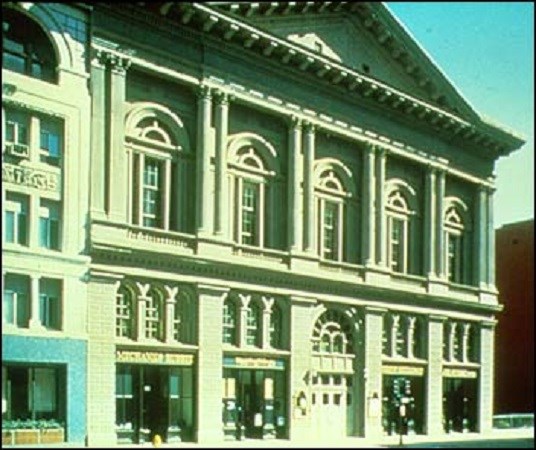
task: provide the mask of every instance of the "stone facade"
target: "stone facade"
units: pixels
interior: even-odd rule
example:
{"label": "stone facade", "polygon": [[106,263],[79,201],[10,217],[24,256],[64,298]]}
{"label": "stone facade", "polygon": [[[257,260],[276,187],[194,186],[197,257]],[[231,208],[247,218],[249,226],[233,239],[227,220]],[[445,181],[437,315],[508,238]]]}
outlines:
{"label": "stone facade", "polygon": [[[87,443],[100,446],[116,441],[142,443],[159,435],[170,443],[186,440],[212,445],[224,439],[290,439],[297,442],[326,437],[360,436],[373,441],[398,430],[399,411],[405,410],[409,433],[434,433],[490,430],[492,409],[493,323],[499,309],[493,275],[493,161],[523,145],[519,138],[481,121],[381,4],[306,3],[302,3],[91,5],[92,36],[86,38],[84,73],[62,72],[64,54],[60,52],[60,81],[49,89],[65,100],[47,106],[66,117],[65,165],[61,165],[65,270],[78,279],[65,283],[64,333],[87,341]],[[39,81],[4,67],[3,73],[16,92],[2,101],[5,108],[29,98],[38,107]],[[32,263],[20,260],[21,244],[6,245],[6,271],[28,271]],[[61,11],[39,4],[26,11],[10,6],[11,14],[23,14],[38,22],[41,9],[53,15]],[[34,270],[59,270],[52,255],[33,255],[31,239],[27,258],[42,258]],[[33,336],[32,327],[5,332]],[[362,62],[351,49],[366,46]],[[8,197],[15,209],[19,197]],[[10,161],[3,160],[4,178]]]}

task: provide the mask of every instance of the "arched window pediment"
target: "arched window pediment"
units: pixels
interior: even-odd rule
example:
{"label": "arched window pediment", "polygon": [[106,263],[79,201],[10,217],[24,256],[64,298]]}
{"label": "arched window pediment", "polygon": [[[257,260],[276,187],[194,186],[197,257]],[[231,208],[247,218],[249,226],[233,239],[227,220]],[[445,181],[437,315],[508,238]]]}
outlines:
{"label": "arched window pediment", "polygon": [[238,168],[263,174],[273,176],[280,173],[278,159],[278,155],[273,145],[268,141],[257,134],[245,132],[232,135],[228,137],[227,150],[227,159],[228,163]]}
{"label": "arched window pediment", "polygon": [[127,139],[140,144],[148,144],[157,146],[161,146],[169,150],[173,149],[181,152],[190,153],[190,147],[189,139],[183,123],[179,117],[168,108],[159,104],[148,102],[138,102],[131,105],[127,111],[125,122],[125,134]]}
{"label": "arched window pediment", "polygon": [[460,199],[456,197],[446,197],[444,202],[443,215],[443,221],[446,226],[461,229],[466,229],[470,227],[470,219],[468,213],[469,209],[465,203]]}
{"label": "arched window pediment", "polygon": [[409,184],[401,179],[395,178],[387,181],[385,190],[386,206],[389,209],[409,215],[409,214],[418,214],[417,199],[417,195],[415,189]]}
{"label": "arched window pediment", "polygon": [[314,183],[316,188],[334,194],[347,197],[355,196],[352,179],[353,179],[352,173],[346,165],[334,158],[322,158],[314,162]]}

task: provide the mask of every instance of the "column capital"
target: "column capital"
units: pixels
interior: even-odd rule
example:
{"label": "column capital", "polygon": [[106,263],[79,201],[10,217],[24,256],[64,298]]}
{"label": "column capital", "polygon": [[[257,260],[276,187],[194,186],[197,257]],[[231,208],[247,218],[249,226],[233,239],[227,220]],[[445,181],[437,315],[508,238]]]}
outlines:
{"label": "column capital", "polygon": [[275,300],[273,297],[261,296],[264,307],[265,312],[271,312],[272,308],[274,304]]}
{"label": "column capital", "polygon": [[226,106],[228,106],[230,103],[234,98],[234,96],[220,90],[213,90],[213,94],[212,95],[217,105]]}
{"label": "column capital", "polygon": [[107,63],[107,55],[110,53],[106,51],[101,49],[92,48],[91,51],[91,66],[99,68],[104,69]]}
{"label": "column capital", "polygon": [[307,134],[314,134],[316,131],[317,127],[318,126],[308,121],[303,120],[303,128]]}
{"label": "column capital", "polygon": [[131,64],[131,59],[125,56],[110,53],[106,53],[105,56],[107,64],[110,66],[112,73],[115,73],[119,75],[125,75],[127,71]]}
{"label": "column capital", "polygon": [[497,320],[493,319],[491,320],[484,320],[480,322],[480,326],[481,330],[483,328],[493,330],[496,326],[497,324]]}
{"label": "column capital", "polygon": [[145,298],[148,296],[148,292],[151,286],[150,283],[146,283],[136,282],[136,285],[139,291],[139,299],[143,298],[141,297]]}
{"label": "column capital", "polygon": [[251,300],[251,295],[247,294],[238,294],[239,298],[241,302],[241,308],[246,308],[248,307]]}
{"label": "column capital", "polygon": [[364,308],[364,312],[369,315],[373,315],[374,314],[378,315],[382,315],[388,312],[388,310],[389,309],[380,307],[372,306],[365,306]]}
{"label": "column capital", "polygon": [[302,129],[304,124],[302,119],[295,115],[290,115],[288,118],[288,122],[291,127],[296,130],[297,129]]}
{"label": "column capital", "polygon": [[176,301],[176,297],[178,294],[179,289],[178,286],[171,287],[167,285],[164,285],[164,288],[168,296],[168,299],[167,297],[166,302],[170,302],[175,303]]}
{"label": "column capital", "polygon": [[212,99],[213,89],[206,85],[199,85],[196,92],[198,99],[203,100],[208,100]]}

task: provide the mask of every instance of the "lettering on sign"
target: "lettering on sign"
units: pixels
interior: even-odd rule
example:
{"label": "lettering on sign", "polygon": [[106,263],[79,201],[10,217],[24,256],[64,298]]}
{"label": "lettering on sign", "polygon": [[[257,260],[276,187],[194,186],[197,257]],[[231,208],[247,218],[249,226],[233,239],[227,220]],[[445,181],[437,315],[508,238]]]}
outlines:
{"label": "lettering on sign", "polygon": [[116,362],[120,362],[156,364],[171,365],[193,365],[194,355],[173,353],[152,352],[128,351],[118,350],[116,353]]}
{"label": "lettering on sign", "polygon": [[475,370],[457,369],[452,369],[447,368],[443,369],[443,375],[444,377],[453,378],[477,378],[477,373]]}
{"label": "lettering on sign", "polygon": [[276,360],[269,359],[265,358],[255,358],[235,357],[235,364],[242,367],[250,367],[261,368],[276,367]]}
{"label": "lettering on sign", "polygon": [[2,168],[2,180],[5,182],[35,188],[41,190],[56,192],[59,190],[59,178],[57,174],[49,172],[43,170],[39,170],[27,167],[22,167],[7,163],[3,163]]}
{"label": "lettering on sign", "polygon": [[420,367],[406,366],[386,366],[388,365],[382,367],[382,373],[390,375],[405,375],[422,376],[424,373],[424,368]]}

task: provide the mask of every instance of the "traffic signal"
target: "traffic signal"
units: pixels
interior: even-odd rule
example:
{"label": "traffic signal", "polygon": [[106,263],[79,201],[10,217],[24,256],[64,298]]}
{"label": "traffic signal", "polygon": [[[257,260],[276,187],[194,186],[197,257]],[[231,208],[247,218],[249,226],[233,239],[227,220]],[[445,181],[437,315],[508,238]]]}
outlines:
{"label": "traffic signal", "polygon": [[409,397],[411,394],[411,384],[409,379],[405,379],[405,395]]}
{"label": "traffic signal", "polygon": [[402,380],[398,378],[394,378],[392,386],[393,394],[394,399],[399,400],[401,396],[401,382]]}

